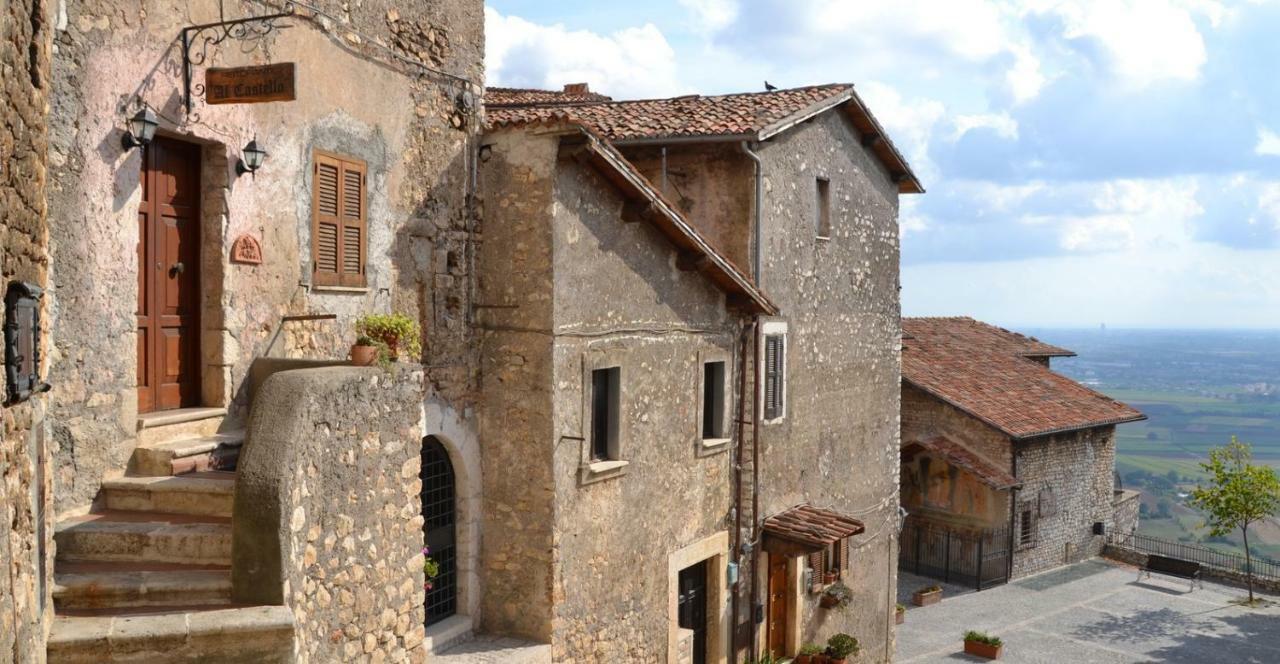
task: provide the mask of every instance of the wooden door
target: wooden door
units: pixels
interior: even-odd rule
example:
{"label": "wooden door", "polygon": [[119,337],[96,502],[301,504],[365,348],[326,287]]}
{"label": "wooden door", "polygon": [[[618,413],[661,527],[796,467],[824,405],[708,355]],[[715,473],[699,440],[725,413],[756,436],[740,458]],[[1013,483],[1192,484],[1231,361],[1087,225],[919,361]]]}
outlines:
{"label": "wooden door", "polygon": [[693,653],[692,664],[707,664],[707,631],[708,622],[707,599],[707,565],[705,560],[679,572],[678,579],[678,627],[693,630]]}
{"label": "wooden door", "polygon": [[769,651],[779,658],[785,654],[789,613],[790,595],[788,591],[787,561],[785,557],[770,555],[768,571],[768,597],[767,642]]}
{"label": "wooden door", "polygon": [[139,413],[199,405],[200,327],[199,323],[200,295],[200,146],[158,136],[144,149],[141,179],[142,201],[139,210],[137,333],[137,380]]}

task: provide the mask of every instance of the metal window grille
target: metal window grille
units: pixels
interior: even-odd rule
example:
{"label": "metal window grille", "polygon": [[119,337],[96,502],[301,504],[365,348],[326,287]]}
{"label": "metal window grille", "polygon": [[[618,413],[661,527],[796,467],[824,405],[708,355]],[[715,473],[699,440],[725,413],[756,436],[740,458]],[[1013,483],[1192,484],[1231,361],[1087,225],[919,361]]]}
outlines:
{"label": "metal window grille", "polygon": [[429,437],[424,440],[421,455],[421,507],[424,520],[424,534],[432,559],[439,564],[439,574],[432,582],[432,588],[426,592],[425,607],[426,614],[425,625],[431,625],[456,613],[457,601],[457,567],[455,537],[456,520],[455,477],[446,449],[436,437]]}

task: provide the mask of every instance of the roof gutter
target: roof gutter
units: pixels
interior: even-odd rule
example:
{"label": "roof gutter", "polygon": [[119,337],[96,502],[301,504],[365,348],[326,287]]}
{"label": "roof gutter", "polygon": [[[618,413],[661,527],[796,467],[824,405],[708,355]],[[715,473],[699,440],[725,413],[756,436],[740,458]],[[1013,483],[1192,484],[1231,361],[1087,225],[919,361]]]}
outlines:
{"label": "roof gutter", "polygon": [[749,141],[744,140],[739,144],[743,153],[754,162],[755,181],[753,233],[752,276],[756,283],[757,287],[763,290],[762,269],[762,227],[763,205],[763,164],[761,159],[752,149]]}

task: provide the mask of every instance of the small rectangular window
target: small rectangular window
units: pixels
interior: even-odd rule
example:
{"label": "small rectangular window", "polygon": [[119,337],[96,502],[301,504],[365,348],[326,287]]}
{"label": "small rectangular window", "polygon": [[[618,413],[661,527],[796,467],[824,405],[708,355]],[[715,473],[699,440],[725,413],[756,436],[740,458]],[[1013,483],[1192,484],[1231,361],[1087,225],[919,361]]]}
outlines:
{"label": "small rectangular window", "polygon": [[818,177],[816,183],[817,236],[820,238],[829,238],[831,234],[830,184],[829,179]]}
{"label": "small rectangular window", "polygon": [[781,335],[766,335],[765,339],[764,366],[764,419],[773,420],[782,417],[784,413],[785,367],[785,337]]}
{"label": "small rectangular window", "polygon": [[592,370],[591,419],[591,447],[593,460],[615,460],[619,458],[618,447],[620,396],[620,367]]}
{"label": "small rectangular window", "polygon": [[725,411],[725,361],[704,362],[703,391],[703,408],[702,439],[721,439],[725,437],[724,415]]}
{"label": "small rectangular window", "polygon": [[1035,533],[1035,511],[1033,507],[1029,505],[1024,505],[1020,515],[1018,536],[1019,545],[1027,547],[1034,546],[1036,542]]}

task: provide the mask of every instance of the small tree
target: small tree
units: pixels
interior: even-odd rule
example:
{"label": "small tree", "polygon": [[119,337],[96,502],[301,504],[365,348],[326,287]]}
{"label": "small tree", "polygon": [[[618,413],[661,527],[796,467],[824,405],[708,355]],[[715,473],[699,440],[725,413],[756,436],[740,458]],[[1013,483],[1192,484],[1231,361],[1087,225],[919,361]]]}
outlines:
{"label": "small tree", "polygon": [[1280,478],[1273,467],[1252,464],[1252,454],[1250,445],[1241,443],[1233,436],[1230,444],[1210,450],[1208,463],[1200,464],[1209,477],[1208,484],[1199,486],[1192,492],[1190,502],[1204,512],[1211,535],[1222,536],[1239,529],[1242,535],[1246,557],[1246,572],[1250,603],[1254,602],[1252,565],[1247,531],[1251,524],[1274,515],[1280,510]]}

